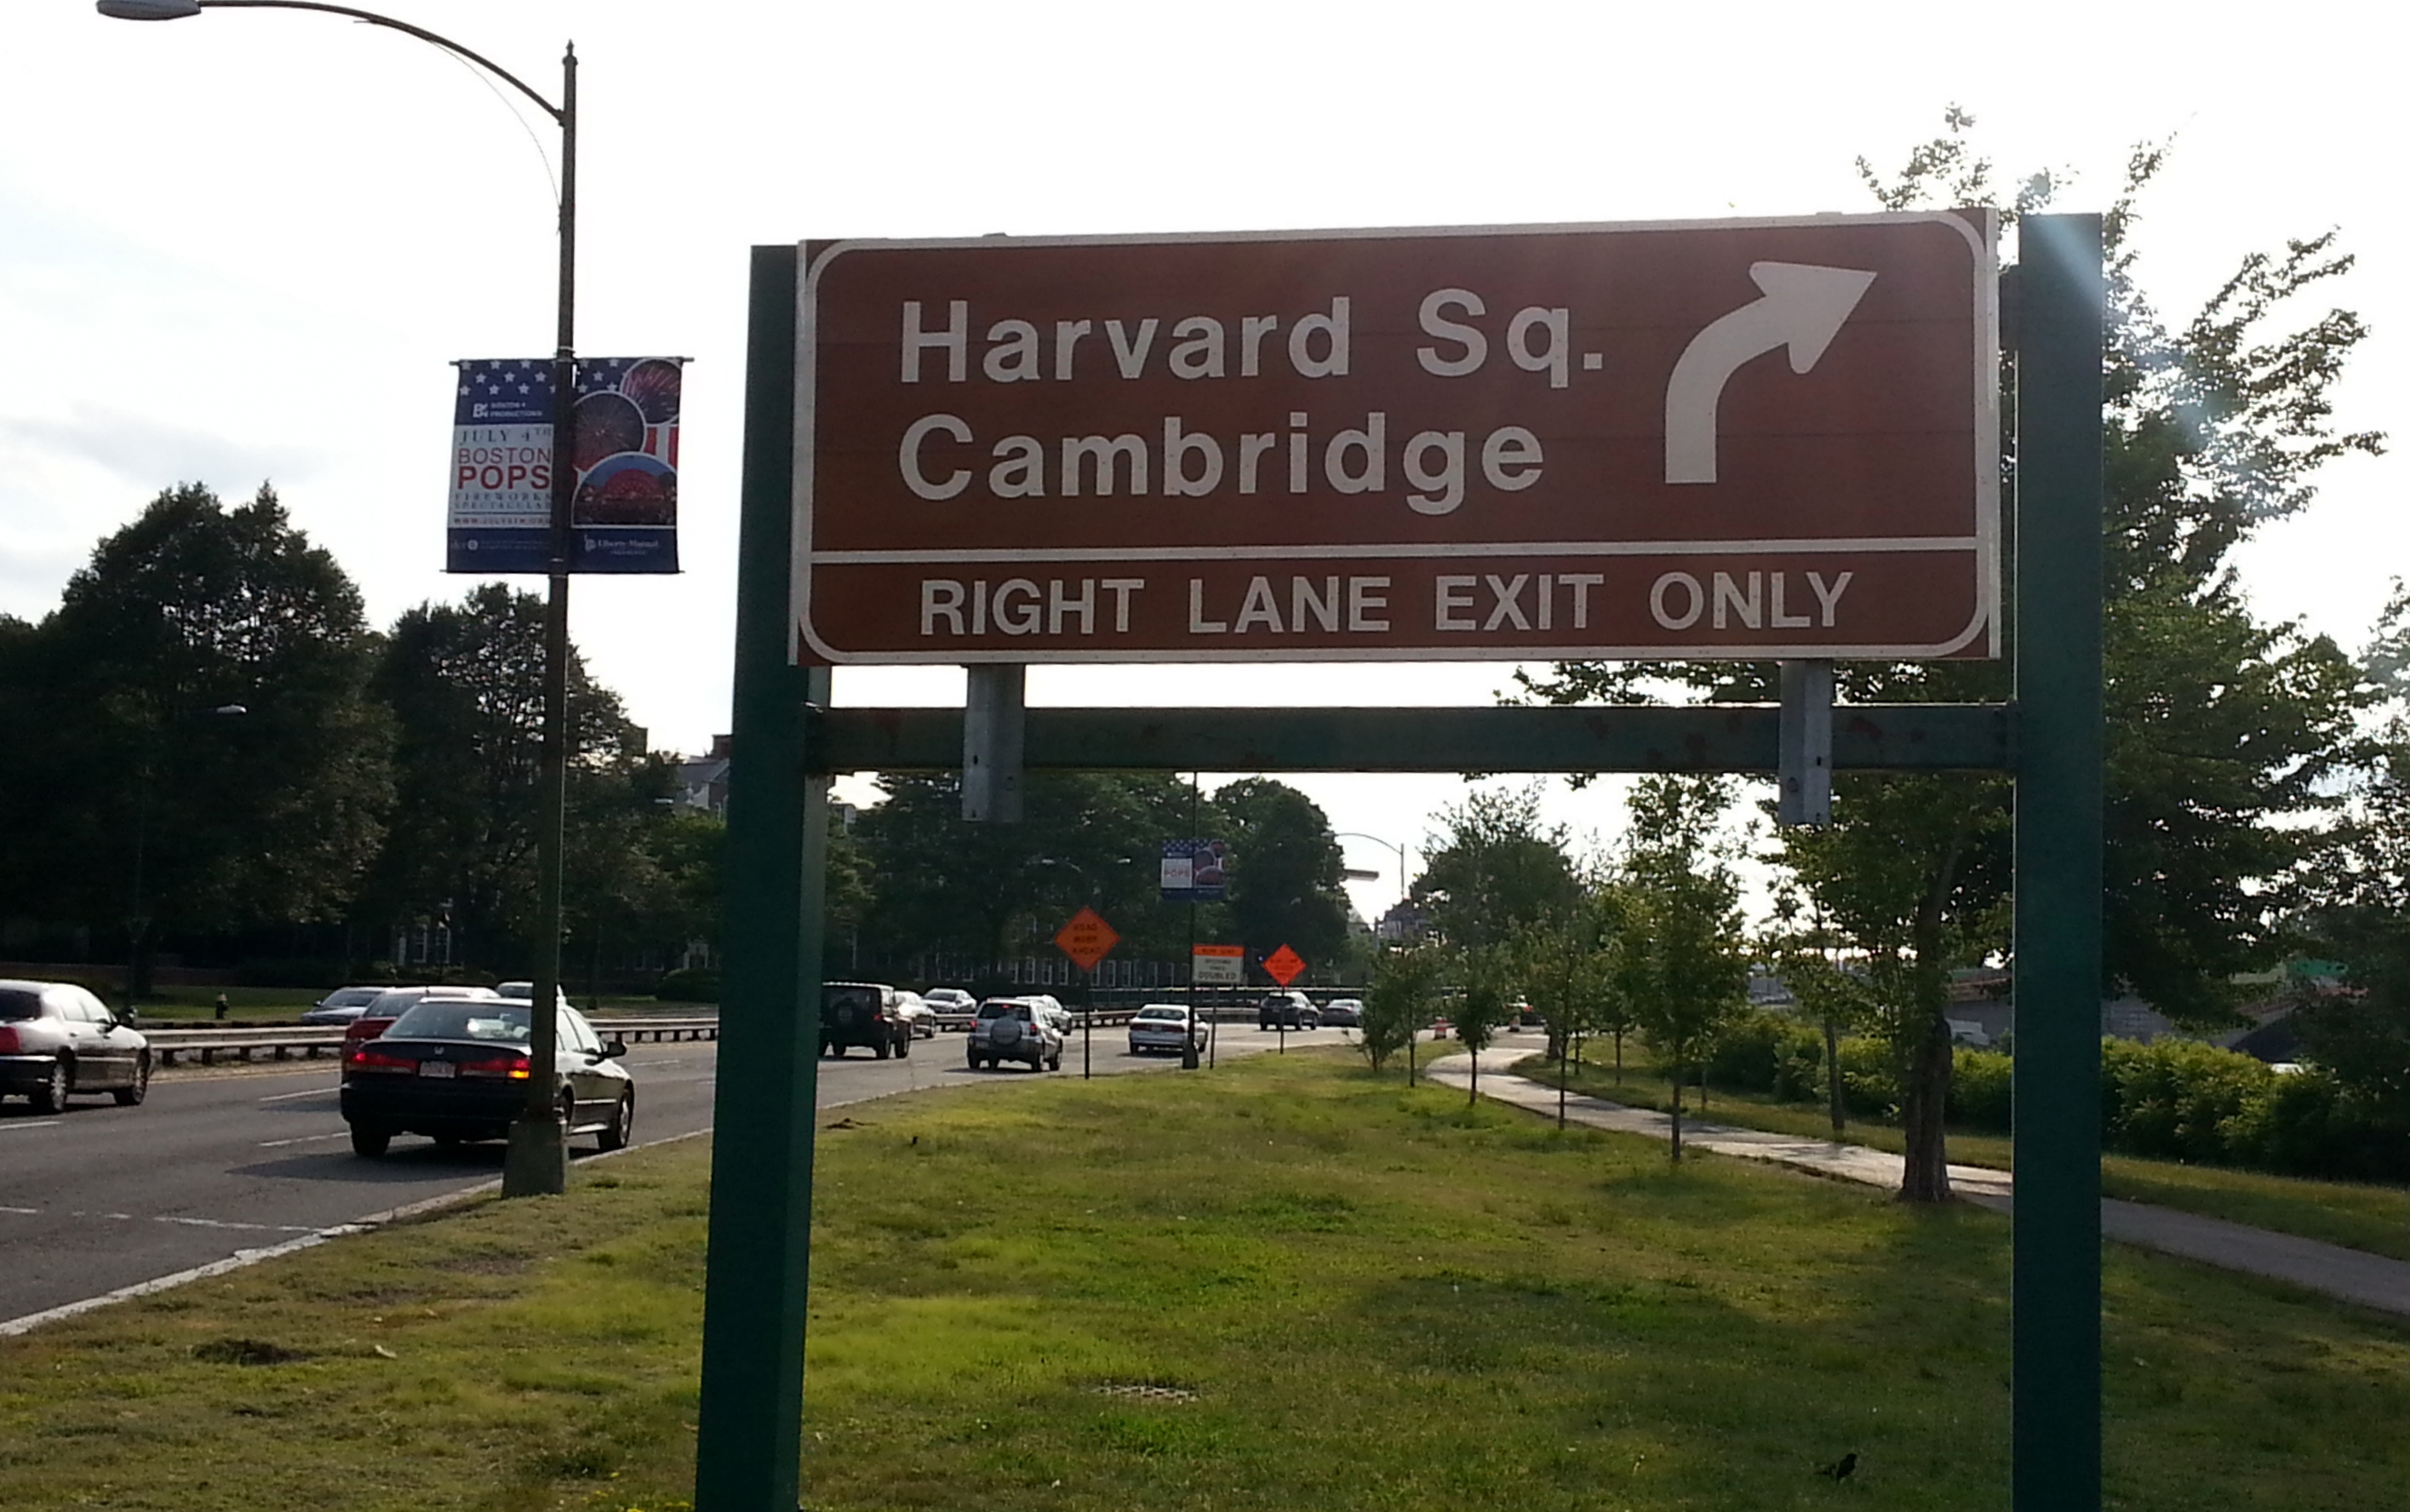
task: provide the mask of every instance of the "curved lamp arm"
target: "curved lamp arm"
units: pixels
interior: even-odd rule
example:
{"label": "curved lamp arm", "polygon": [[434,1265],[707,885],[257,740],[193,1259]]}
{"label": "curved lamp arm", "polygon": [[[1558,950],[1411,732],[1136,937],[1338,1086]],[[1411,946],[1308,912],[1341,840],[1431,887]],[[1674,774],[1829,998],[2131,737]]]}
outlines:
{"label": "curved lamp arm", "polygon": [[324,12],[399,31],[457,55],[511,85],[546,112],[556,124],[565,124],[566,112],[509,71],[473,51],[444,36],[405,22],[363,9],[309,0],[95,0],[99,14],[115,19],[144,21],[169,21],[198,15],[204,8],[277,8]]}

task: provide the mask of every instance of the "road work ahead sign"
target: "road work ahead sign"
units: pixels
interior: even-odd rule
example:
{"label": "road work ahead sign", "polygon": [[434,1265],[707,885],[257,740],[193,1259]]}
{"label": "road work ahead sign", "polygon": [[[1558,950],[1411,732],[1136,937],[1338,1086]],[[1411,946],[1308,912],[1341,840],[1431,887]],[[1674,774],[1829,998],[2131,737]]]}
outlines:
{"label": "road work ahead sign", "polygon": [[1625,225],[806,245],[801,300],[796,612],[805,657],[843,662],[1747,657],[1901,658],[1996,654],[1996,324],[1992,222],[1970,212]]}

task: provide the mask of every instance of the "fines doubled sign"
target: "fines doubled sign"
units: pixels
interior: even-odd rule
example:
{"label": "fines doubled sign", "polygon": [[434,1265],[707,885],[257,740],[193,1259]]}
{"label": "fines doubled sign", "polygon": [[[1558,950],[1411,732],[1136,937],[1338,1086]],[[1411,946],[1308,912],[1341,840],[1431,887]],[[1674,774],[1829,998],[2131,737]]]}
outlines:
{"label": "fines doubled sign", "polygon": [[1997,654],[1997,330],[1993,220],[1975,211],[1652,225],[1304,234],[807,244],[800,296],[796,614],[803,656],[841,662],[1737,657],[1908,658]]}

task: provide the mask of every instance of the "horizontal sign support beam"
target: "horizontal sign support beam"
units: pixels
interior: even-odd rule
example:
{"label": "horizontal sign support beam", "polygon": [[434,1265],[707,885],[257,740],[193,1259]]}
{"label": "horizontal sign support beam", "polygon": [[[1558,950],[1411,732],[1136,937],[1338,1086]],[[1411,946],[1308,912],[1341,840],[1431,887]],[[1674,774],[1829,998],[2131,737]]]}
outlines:
{"label": "horizontal sign support beam", "polygon": [[[1775,705],[1590,706],[1570,707],[1254,708],[1032,708],[1027,711],[1024,762],[1029,770],[1113,770],[1325,772],[1727,772],[1773,774],[1778,768],[1779,709]],[[1836,706],[1832,716],[1832,758],[1835,770],[2012,770],[2014,710],[2011,705],[1874,705]],[[963,712],[954,708],[835,708],[816,712],[808,749],[824,758],[824,772],[954,770],[962,762]]]}

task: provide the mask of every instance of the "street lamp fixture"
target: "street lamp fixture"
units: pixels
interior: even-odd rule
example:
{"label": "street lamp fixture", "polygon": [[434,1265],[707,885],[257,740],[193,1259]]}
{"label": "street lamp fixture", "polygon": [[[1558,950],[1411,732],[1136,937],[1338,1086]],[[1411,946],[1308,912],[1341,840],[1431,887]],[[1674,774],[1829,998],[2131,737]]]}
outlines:
{"label": "street lamp fixture", "polygon": [[[1334,838],[1354,838],[1371,842],[1394,853],[1398,861],[1401,901],[1408,897],[1407,881],[1407,857],[1409,850],[1407,846],[1360,832],[1334,832]],[[1350,872],[1351,877],[1360,876],[1362,880],[1375,880],[1372,875]]]}
{"label": "street lamp fixture", "polygon": [[[575,385],[573,330],[576,124],[576,60],[573,45],[564,52],[561,97],[558,105],[506,69],[461,44],[415,25],[369,10],[309,0],[95,0],[103,17],[134,21],[173,21],[196,16],[205,9],[286,9],[326,13],[403,33],[453,54],[509,85],[546,113],[561,129],[554,434],[555,452],[550,505],[551,544],[545,637],[544,704],[538,840],[539,924],[533,1003],[543,1005],[559,1001],[562,910],[561,865],[567,739],[568,589],[574,472],[566,464],[572,445]],[[502,1179],[504,1196],[559,1195],[566,1185],[565,1127],[553,1099],[558,1046],[557,1015],[531,1011],[529,1098],[512,1129]]]}

